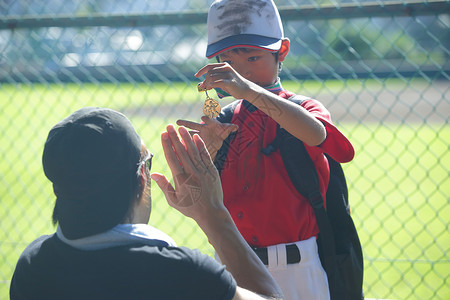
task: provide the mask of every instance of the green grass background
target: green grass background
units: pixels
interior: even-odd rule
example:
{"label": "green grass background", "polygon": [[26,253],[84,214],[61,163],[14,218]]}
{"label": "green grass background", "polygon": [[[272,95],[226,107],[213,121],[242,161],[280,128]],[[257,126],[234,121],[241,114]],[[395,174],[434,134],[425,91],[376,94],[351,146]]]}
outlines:
{"label": "green grass background", "polygon": [[[438,124],[426,122],[413,124],[393,123],[375,123],[365,124],[340,122],[339,127],[351,139],[357,154],[353,162],[344,165],[350,189],[350,198],[355,222],[359,231],[365,257],[365,274],[364,285],[367,298],[407,299],[450,299],[449,276],[450,264],[447,253],[450,249],[450,236],[448,227],[450,184],[449,174],[450,158],[449,148],[450,130],[448,124]],[[126,84],[2,85],[0,91],[0,299],[8,299],[9,283],[18,257],[28,243],[40,235],[55,232],[50,220],[54,199],[51,186],[43,174],[41,164],[43,144],[50,129],[55,123],[75,110],[84,106],[104,106],[127,112],[138,132],[155,155],[153,170],[170,176],[162,154],[159,137],[167,124],[175,122],[176,111],[180,104],[196,106],[204,96],[196,91],[195,84],[173,83],[169,86],[165,84]],[[203,233],[198,230],[194,223],[168,207],[155,183],[152,188],[153,210],[150,223],[171,235],[178,244],[201,249],[208,254],[214,253]],[[342,83],[329,81],[324,83],[304,82],[301,87],[305,95],[326,88],[337,93],[342,90]],[[298,84],[286,82],[284,86],[293,91],[299,90]],[[161,106],[173,108],[174,113],[162,113],[157,109]],[[352,82],[348,80],[346,87],[351,88]]]}

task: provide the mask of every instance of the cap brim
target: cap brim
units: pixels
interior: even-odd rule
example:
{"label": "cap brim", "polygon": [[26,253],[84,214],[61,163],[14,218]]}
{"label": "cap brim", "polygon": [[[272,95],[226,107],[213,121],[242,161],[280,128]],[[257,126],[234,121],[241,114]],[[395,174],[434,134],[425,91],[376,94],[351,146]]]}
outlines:
{"label": "cap brim", "polygon": [[242,34],[228,37],[217,42],[207,46],[206,55],[208,59],[220,54],[231,49],[245,47],[261,49],[275,52],[279,50],[281,46],[281,39],[249,34]]}

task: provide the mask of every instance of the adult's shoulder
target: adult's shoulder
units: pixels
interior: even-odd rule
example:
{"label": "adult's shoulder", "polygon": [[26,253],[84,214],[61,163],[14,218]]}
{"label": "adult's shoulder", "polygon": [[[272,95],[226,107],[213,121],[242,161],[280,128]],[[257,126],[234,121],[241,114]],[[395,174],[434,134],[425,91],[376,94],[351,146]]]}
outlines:
{"label": "adult's shoulder", "polygon": [[43,235],[31,242],[24,250],[21,254],[18,260],[11,280],[10,289],[10,299],[18,299],[27,298],[29,295],[26,287],[31,287],[35,284],[34,275],[34,264],[41,259],[40,258],[43,246],[48,243],[52,243],[52,239],[55,235]]}
{"label": "adult's shoulder", "polygon": [[42,247],[48,243],[52,243],[55,236],[53,235],[43,235],[37,238],[29,244],[28,245],[23,251],[19,259],[19,262],[25,258],[31,256],[35,255],[40,252]]}

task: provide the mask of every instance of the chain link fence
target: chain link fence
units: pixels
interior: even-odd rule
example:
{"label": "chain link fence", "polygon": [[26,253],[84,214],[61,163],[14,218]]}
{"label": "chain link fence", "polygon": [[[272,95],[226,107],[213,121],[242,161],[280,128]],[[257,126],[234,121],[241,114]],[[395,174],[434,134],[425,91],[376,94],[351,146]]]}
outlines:
{"label": "chain link fence", "polygon": [[[277,4],[285,27],[285,35],[291,39],[291,49],[280,74],[286,89],[318,99],[329,109],[335,122],[354,144],[357,153],[354,161],[344,165],[349,187],[353,216],[360,234],[365,260],[364,290],[367,298],[400,299],[450,299],[449,169],[450,113],[450,1],[320,1],[278,0]],[[194,73],[205,64],[207,10],[212,0],[174,0],[168,1],[130,0],[24,1],[2,0],[0,7],[0,299],[7,299],[10,280],[18,257],[28,243],[40,235],[55,232],[50,220],[54,198],[51,186],[43,174],[41,164],[42,149],[48,131],[55,123],[82,106],[105,106],[125,112],[155,155],[154,170],[168,174],[158,137],[166,125],[180,118],[199,120],[204,95],[197,93]],[[152,187],[154,206],[150,222],[174,237],[178,244],[198,248],[209,255],[214,251],[194,224],[169,208],[158,188]]]}

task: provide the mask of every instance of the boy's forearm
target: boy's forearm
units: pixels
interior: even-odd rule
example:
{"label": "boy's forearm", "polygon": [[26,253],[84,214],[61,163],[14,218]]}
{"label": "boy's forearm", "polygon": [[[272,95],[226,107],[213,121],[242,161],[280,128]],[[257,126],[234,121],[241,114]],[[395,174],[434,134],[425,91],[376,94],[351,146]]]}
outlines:
{"label": "boy's forearm", "polygon": [[282,297],[282,293],[275,281],[260,260],[246,242],[236,227],[229,213],[225,210],[217,214],[211,214],[211,217],[197,222],[206,235],[219,256],[222,262],[230,272],[236,280],[238,286],[245,288],[259,294],[274,297]]}
{"label": "boy's forearm", "polygon": [[255,84],[252,84],[245,99],[250,102],[277,122],[283,128],[296,137],[310,146],[315,146],[320,144],[326,139],[326,130],[324,125],[304,108],[294,103],[287,101],[279,96],[274,94]]}

